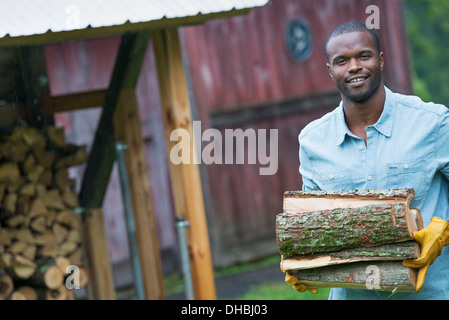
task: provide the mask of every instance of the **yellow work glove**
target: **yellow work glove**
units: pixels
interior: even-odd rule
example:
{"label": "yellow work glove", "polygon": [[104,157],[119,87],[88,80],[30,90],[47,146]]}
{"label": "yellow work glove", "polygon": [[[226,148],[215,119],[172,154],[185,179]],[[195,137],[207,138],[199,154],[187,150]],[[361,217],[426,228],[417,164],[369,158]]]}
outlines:
{"label": "yellow work glove", "polygon": [[286,272],[285,278],[285,282],[288,284],[294,289],[299,292],[304,292],[307,290],[313,294],[314,294],[318,293],[318,289],[314,288],[309,288],[304,284],[298,283],[301,281],[296,277],[294,276],[292,271],[290,270],[286,271],[282,269],[281,269],[285,274]]}
{"label": "yellow work glove", "polygon": [[421,254],[419,258],[403,261],[403,266],[414,268],[419,268],[416,287],[416,291],[419,292],[424,282],[429,267],[441,253],[444,246],[449,245],[449,223],[441,218],[433,217],[427,227],[413,233],[414,238],[421,246]]}

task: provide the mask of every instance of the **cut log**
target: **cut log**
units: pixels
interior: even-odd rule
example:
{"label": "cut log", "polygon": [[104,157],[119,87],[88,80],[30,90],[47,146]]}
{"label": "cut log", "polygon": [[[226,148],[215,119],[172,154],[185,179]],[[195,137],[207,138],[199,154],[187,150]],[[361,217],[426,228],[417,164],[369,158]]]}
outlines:
{"label": "cut log", "polygon": [[50,143],[52,143],[56,146],[61,148],[65,147],[66,143],[65,138],[64,128],[62,127],[49,126],[45,128],[45,133],[46,135],[49,139]]}
{"label": "cut log", "polygon": [[27,284],[32,285],[39,287],[44,287],[50,289],[57,289],[62,285],[64,281],[64,277],[63,275],[55,263],[54,259],[39,259],[36,263],[37,266],[35,271],[32,276],[27,279]]}
{"label": "cut log", "polygon": [[39,196],[38,198],[36,198],[32,201],[30,206],[30,210],[28,214],[30,218],[36,216],[47,213],[47,209],[44,202],[43,201]]}
{"label": "cut log", "polygon": [[413,240],[413,232],[422,228],[422,220],[418,209],[409,209],[409,204],[414,195],[413,190],[385,190],[387,191],[325,192],[289,192],[284,194],[284,213],[276,215],[276,236],[280,254],[288,258],[297,255],[306,255],[330,252],[346,249],[371,246]]}
{"label": "cut log", "polygon": [[67,156],[61,158],[57,160],[54,166],[55,169],[61,169],[76,166],[86,162],[88,155],[86,146],[81,146],[77,148],[76,152]]}
{"label": "cut log", "polygon": [[47,228],[46,217],[43,215],[39,215],[41,216],[34,217],[30,222],[30,228],[35,232],[40,233],[44,233]]}
{"label": "cut log", "polygon": [[61,192],[67,191],[67,190],[70,185],[70,180],[68,174],[68,172],[66,168],[62,169],[60,169],[55,172],[54,177],[54,182],[57,187],[61,190]]}
{"label": "cut log", "polygon": [[14,286],[13,280],[10,275],[9,275],[5,272],[1,270],[0,271],[0,300],[4,300],[5,299],[13,292]]}
{"label": "cut log", "polygon": [[59,191],[58,189],[51,189],[53,190],[48,190],[48,191],[45,195],[44,200],[45,206],[52,209],[61,210],[65,209],[65,207]]}
{"label": "cut log", "polygon": [[45,290],[45,299],[48,300],[67,300],[71,299],[70,292],[69,294],[70,290],[68,289],[63,285],[62,285],[57,288],[53,289],[50,290],[50,289]]}
{"label": "cut log", "polygon": [[8,162],[0,165],[0,182],[4,182],[8,183],[13,182],[20,177],[20,172],[17,163],[13,162]]}
{"label": "cut log", "polygon": [[37,294],[36,289],[30,286],[23,285],[14,290],[14,291],[11,295],[10,300],[37,300],[38,298]]}
{"label": "cut log", "polygon": [[69,208],[76,208],[80,206],[79,199],[78,195],[74,192],[70,191],[65,191],[62,196],[63,201],[65,205]]}
{"label": "cut log", "polygon": [[35,272],[37,267],[36,263],[32,260],[20,255],[12,255],[12,260],[11,258],[9,269],[8,267],[7,272],[16,280],[23,280],[31,278]]}
{"label": "cut log", "polygon": [[299,214],[278,214],[277,219],[277,232],[278,246],[281,253],[287,257],[336,251],[344,249],[369,246],[413,240],[412,232],[418,229],[408,229],[407,218],[407,208],[402,204],[380,204],[378,205],[371,205],[355,208],[342,208]]}
{"label": "cut log", "polygon": [[417,270],[404,267],[401,261],[380,261],[375,263],[369,262],[359,262],[348,264],[303,270],[294,270],[288,271],[300,280],[299,282],[311,288],[344,288],[363,289],[398,292],[415,292],[416,288]]}
{"label": "cut log", "polygon": [[75,212],[71,210],[63,210],[56,214],[55,221],[65,226],[70,229],[76,229],[79,227],[80,223],[79,218]]}
{"label": "cut log", "polygon": [[289,258],[282,257],[281,262],[281,269],[285,271],[296,269],[301,270],[326,266],[364,261],[372,261],[372,263],[376,263],[376,261],[385,261],[411,259],[419,257],[420,253],[420,245],[415,241],[407,241],[399,243],[382,245],[370,247],[363,247],[351,249],[347,249],[333,252],[306,256],[300,255]]}

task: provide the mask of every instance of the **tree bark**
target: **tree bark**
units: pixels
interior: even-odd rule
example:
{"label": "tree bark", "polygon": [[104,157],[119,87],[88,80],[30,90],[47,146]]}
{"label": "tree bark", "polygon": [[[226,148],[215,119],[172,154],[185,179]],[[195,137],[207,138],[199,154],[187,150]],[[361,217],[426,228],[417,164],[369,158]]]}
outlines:
{"label": "tree bark", "polygon": [[380,262],[361,262],[303,270],[293,270],[289,272],[300,280],[299,283],[304,284],[310,288],[347,288],[362,289],[398,292],[415,292],[417,273],[415,269],[408,268],[403,266],[401,261],[384,261]]}
{"label": "tree bark", "polygon": [[373,263],[377,263],[377,261],[385,261],[411,259],[419,257],[420,253],[420,249],[419,244],[415,241],[408,241],[399,243],[379,245],[379,246],[355,248],[353,249],[346,249],[334,252],[304,256],[294,256],[290,258],[281,257],[281,268],[283,271],[296,269],[300,270],[320,267],[334,265],[364,261],[370,261]]}
{"label": "tree bark", "polygon": [[351,248],[371,246],[404,241],[413,240],[412,232],[416,230],[409,230],[406,214],[406,206],[402,204],[392,204],[371,205],[355,208],[341,208],[298,214],[285,213],[277,215],[277,240],[280,253],[286,257],[291,257],[295,255],[306,255],[327,252],[331,252]]}

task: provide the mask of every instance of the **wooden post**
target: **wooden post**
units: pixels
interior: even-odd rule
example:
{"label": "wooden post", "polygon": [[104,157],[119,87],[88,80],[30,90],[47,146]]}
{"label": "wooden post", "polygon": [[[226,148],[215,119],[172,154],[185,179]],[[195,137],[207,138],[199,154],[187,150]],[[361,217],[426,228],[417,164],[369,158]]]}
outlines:
{"label": "wooden post", "polygon": [[149,32],[136,33],[138,34],[125,34],[122,39],[117,56],[109,87],[106,94],[103,108],[98,127],[97,127],[93,144],[89,157],[83,179],[80,194],[80,201],[83,207],[90,209],[101,207],[106,190],[115,157],[115,140],[113,126],[113,121],[114,115],[118,102],[121,90],[135,88],[146,51],[149,37]]}
{"label": "wooden post", "polygon": [[103,221],[103,214],[101,209],[91,209],[85,214],[84,225],[85,234],[84,238],[85,251],[86,251],[90,284],[89,289],[90,289],[95,300],[115,300],[115,291],[111,266],[109,261],[109,257],[106,236]]}
{"label": "wooden post", "polygon": [[43,127],[54,124],[53,115],[39,115],[38,102],[42,96],[48,96],[50,89],[49,89],[46,63],[44,49],[43,45],[36,45],[34,46],[28,46],[20,49],[20,67],[22,79],[26,97],[25,102],[25,109],[22,113],[29,124],[42,129]]}
{"label": "wooden post", "polygon": [[166,29],[153,33],[153,40],[159,83],[168,150],[177,142],[171,141],[170,136],[172,131],[179,128],[187,130],[190,135],[192,144],[190,148],[194,160],[187,164],[174,165],[170,160],[170,171],[176,214],[190,222],[190,226],[186,229],[190,255],[190,259],[195,299],[216,299],[215,285],[207,224],[199,168],[196,159],[196,147],[193,142],[192,118],[187,85],[183,67],[182,56],[177,29]]}
{"label": "wooden post", "polygon": [[154,218],[148,174],[146,166],[145,153],[145,145],[142,137],[141,126],[135,90],[122,90],[119,100],[119,104],[116,111],[115,120],[115,131],[117,139],[127,145],[129,150],[125,151],[126,164],[128,173],[136,231],[144,287],[147,299],[164,299],[163,275],[160,258],[156,227]]}

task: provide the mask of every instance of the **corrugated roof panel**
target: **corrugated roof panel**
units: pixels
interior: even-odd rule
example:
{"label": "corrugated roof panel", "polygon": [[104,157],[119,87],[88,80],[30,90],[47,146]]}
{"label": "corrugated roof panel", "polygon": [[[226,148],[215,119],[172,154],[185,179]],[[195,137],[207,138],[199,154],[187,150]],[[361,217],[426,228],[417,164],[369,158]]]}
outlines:
{"label": "corrugated roof panel", "polygon": [[128,21],[132,23],[146,22],[160,20],[164,18],[171,19],[231,11],[265,5],[270,0],[145,0],[15,0],[0,0],[0,38],[7,35],[11,37],[26,36],[51,32],[70,31],[90,27],[94,28],[115,26],[124,24]]}

